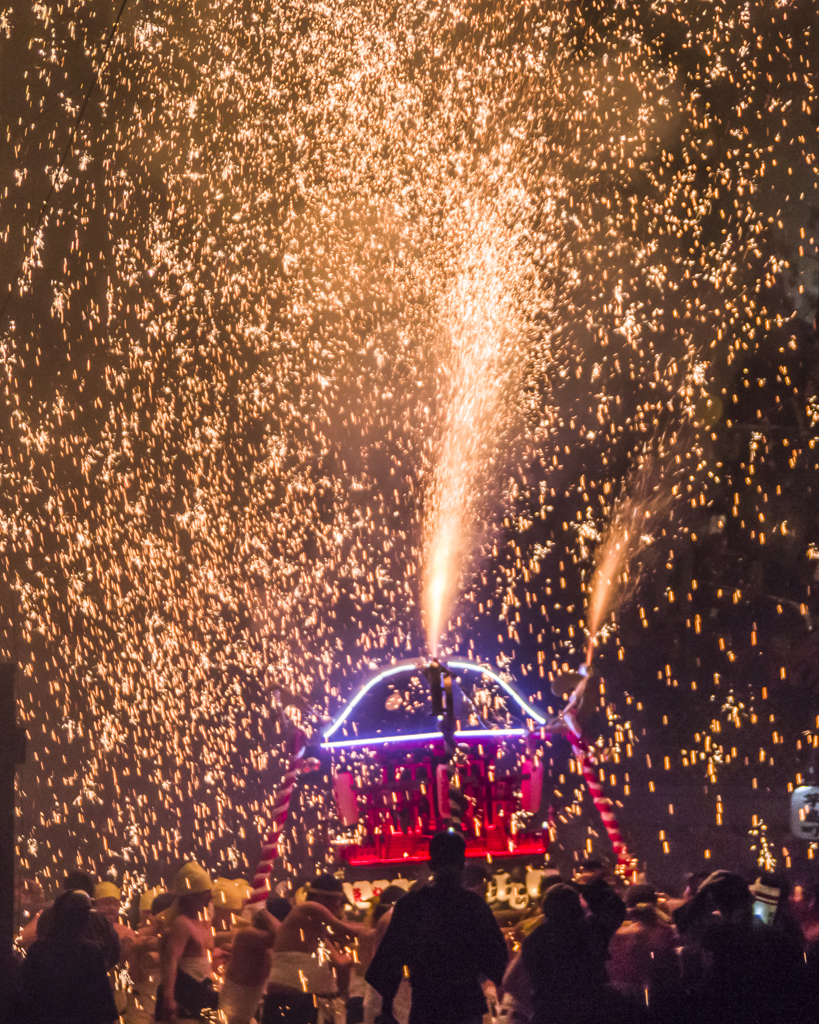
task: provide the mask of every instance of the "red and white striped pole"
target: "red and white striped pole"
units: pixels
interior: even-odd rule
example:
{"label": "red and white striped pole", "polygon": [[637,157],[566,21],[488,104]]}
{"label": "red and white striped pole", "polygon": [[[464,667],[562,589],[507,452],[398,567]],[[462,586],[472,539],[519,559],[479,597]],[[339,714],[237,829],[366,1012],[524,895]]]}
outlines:
{"label": "red and white striped pole", "polygon": [[582,772],[594,804],[599,813],[612,845],[618,864],[630,867],[631,861],[625,842],[622,837],[616,817],[612,810],[612,803],[605,795],[602,787],[592,767],[587,759],[587,750],[572,734],[571,738],[574,753]]}
{"label": "red and white striped pole", "polygon": [[[612,808],[612,803],[605,795],[603,789],[588,760],[589,746],[583,737],[578,717],[578,712],[588,698],[586,694],[587,681],[591,674],[589,656],[586,669],[581,668],[579,675],[585,677],[576,685],[567,705],[558,717],[564,726],[567,737],[570,741],[593,802],[603,822],[612,845],[618,864],[624,867],[632,867],[632,862]],[[589,652],[593,649],[590,641]]]}
{"label": "red and white striped pole", "polygon": [[282,784],[275,797],[271,814],[272,822],[271,830],[263,842],[259,861],[252,883],[253,891],[247,905],[252,907],[265,901],[270,891],[270,877],[275,860],[279,853],[279,842],[289,815],[290,803],[297,778],[306,769],[312,769],[315,765],[314,758],[304,758],[306,737],[300,731],[293,739],[292,747],[294,751],[290,759]]}

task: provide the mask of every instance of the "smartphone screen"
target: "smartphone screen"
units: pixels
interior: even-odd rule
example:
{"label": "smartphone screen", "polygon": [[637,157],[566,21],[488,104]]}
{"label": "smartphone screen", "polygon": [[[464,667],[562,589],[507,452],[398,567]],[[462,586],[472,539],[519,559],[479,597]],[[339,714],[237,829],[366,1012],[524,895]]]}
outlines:
{"label": "smartphone screen", "polygon": [[775,915],[777,909],[776,905],[758,900],[755,900],[753,904],[753,911],[754,915],[761,919],[766,924],[771,924]]}

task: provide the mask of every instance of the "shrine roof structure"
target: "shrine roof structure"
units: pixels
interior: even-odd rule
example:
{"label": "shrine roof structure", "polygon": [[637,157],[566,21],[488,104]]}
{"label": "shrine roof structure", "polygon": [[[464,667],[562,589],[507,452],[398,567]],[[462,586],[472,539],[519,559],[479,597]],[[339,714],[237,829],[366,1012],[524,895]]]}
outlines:
{"label": "shrine roof structure", "polygon": [[[433,714],[430,687],[423,673],[424,663],[417,659],[405,659],[372,671],[329,725],[323,729],[321,746],[328,750],[441,740],[438,718]],[[459,742],[500,742],[506,738],[523,737],[532,729],[547,724],[547,717],[521,695],[509,677],[486,665],[461,657],[454,656],[445,660],[444,667],[451,673],[453,705],[456,722],[455,739]]]}

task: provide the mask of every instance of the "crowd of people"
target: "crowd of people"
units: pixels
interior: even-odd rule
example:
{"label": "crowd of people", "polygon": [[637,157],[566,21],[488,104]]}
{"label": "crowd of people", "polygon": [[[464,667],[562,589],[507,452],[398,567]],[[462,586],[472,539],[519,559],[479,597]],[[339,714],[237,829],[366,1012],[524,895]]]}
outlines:
{"label": "crowd of people", "polygon": [[0,1024],[137,1024],[221,1021],[225,1024],[583,1024],[805,1024],[819,1020],[819,885],[790,892],[783,876],[762,874],[754,881],[724,870],[690,877],[680,898],[672,899],[645,882],[626,885],[597,860],[581,861],[569,879],[552,870],[543,874],[540,901],[516,920],[494,914],[486,900],[485,877],[477,865],[465,866],[465,845],[460,833],[449,831],[436,834],[430,842],[430,880],[409,890],[389,885],[360,920],[348,911],[343,885],[333,874],[320,874],[291,896],[271,893],[264,904],[251,902],[248,883],[212,878],[201,865],[189,861],[179,869],[168,892],[149,890],[141,895],[132,920],[125,923],[120,889],[79,871],[69,872],[54,903],[32,916],[18,937],[18,954],[4,966],[0,983]]}

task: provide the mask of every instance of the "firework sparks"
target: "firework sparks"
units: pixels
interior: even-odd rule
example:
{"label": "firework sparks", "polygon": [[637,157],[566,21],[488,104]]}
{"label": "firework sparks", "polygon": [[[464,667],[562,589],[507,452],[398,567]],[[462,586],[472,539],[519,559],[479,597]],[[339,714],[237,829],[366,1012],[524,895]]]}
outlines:
{"label": "firework sparks", "polygon": [[446,335],[438,408],[442,423],[434,462],[425,541],[424,605],[430,654],[437,656],[439,642],[455,607],[459,587],[478,539],[480,511],[489,511],[503,463],[503,447],[520,403],[519,390],[526,353],[526,339],[518,308],[522,269],[515,265],[514,248],[502,226],[478,208],[467,219],[468,243],[461,271],[445,299],[444,330]]}
{"label": "firework sparks", "polygon": [[[642,660],[635,634],[673,608],[686,640],[706,643],[704,593],[729,624],[714,630],[709,672],[664,662],[657,670],[669,692],[700,689],[707,719],[658,762],[706,766],[708,778],[753,759],[712,727],[710,696],[722,707],[739,652],[763,647],[763,619],[727,620],[760,592],[772,617],[816,621],[813,568],[767,588],[750,572],[726,585],[684,566],[688,549],[737,533],[752,554],[782,544],[793,567],[817,544],[811,502],[786,510],[782,474],[816,471],[817,388],[806,357],[816,283],[815,13],[810,3],[725,5],[649,2],[639,14],[621,5],[489,4],[289,3],[133,5],[104,51],[114,13],[102,5],[45,0],[0,11],[0,33],[12,60],[6,124],[8,174],[0,184],[0,229],[10,298],[0,330],[0,366],[4,655],[22,664],[31,757],[25,784],[22,866],[52,871],[82,847],[144,867],[157,859],[244,851],[268,831],[283,734],[334,707],[362,666],[422,648],[421,604],[429,648],[475,642],[534,686],[577,655],[580,638],[608,633],[595,652],[606,672]],[[640,497],[610,509],[627,467],[649,438],[685,422],[691,427],[676,500],[690,512],[689,536],[662,552],[658,573],[679,580],[636,608],[637,630],[606,630],[617,579],[648,531],[635,529]],[[742,693],[742,734],[759,729],[754,785],[793,731],[761,712],[763,696]],[[604,535],[585,624],[578,526]],[[800,670],[768,643],[773,687]],[[621,756],[631,760],[639,732],[630,720]],[[85,86],[99,78],[80,121]]]}
{"label": "firework sparks", "polygon": [[632,572],[635,560],[656,538],[675,499],[677,488],[658,473],[656,457],[649,456],[627,484],[621,497],[616,503],[612,519],[597,549],[588,603],[588,627],[589,639],[586,652],[586,665],[591,666],[595,642],[606,618],[618,602],[635,589],[639,581],[639,572]]}

